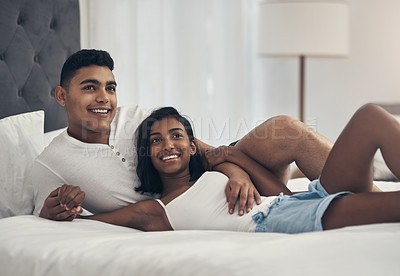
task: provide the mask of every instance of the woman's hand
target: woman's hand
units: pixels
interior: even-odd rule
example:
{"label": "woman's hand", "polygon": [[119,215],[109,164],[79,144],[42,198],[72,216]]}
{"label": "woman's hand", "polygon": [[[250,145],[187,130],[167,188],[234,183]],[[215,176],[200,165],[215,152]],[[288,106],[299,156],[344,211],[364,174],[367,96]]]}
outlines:
{"label": "woman's hand", "polygon": [[80,187],[69,185],[64,184],[63,186],[58,188],[51,192],[49,196],[45,200],[44,204],[39,216],[48,219],[60,221],[71,221],[77,217],[78,215],[82,213],[82,204],[85,197],[85,193],[78,188]]}
{"label": "woman's hand", "polygon": [[58,199],[61,206],[62,207],[67,211],[72,210],[77,210],[83,203],[85,197],[85,193],[77,186],[69,185],[65,184],[59,188],[58,193]]}

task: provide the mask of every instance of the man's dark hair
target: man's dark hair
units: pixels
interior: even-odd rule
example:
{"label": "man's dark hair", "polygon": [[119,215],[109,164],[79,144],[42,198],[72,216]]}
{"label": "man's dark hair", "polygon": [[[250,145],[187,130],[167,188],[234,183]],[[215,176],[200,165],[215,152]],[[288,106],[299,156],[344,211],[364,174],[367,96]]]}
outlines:
{"label": "man's dark hair", "polygon": [[[140,193],[161,194],[163,190],[163,186],[158,172],[153,165],[150,154],[150,132],[154,123],[165,118],[174,118],[183,125],[188,136],[190,142],[194,141],[195,137],[194,136],[192,127],[189,121],[184,117],[173,107],[163,107],[152,112],[139,126],[136,131],[137,139],[137,147],[136,147],[138,159],[137,174],[141,182],[141,186],[134,189]],[[198,150],[196,150],[196,153],[190,157],[189,167],[190,175],[190,181],[197,180],[204,172],[204,170]]]}
{"label": "man's dark hair", "polygon": [[62,69],[61,73],[60,82],[60,86],[61,86],[67,89],[71,80],[77,73],[77,71],[83,67],[92,66],[90,65],[104,66],[108,67],[112,71],[114,68],[114,62],[109,53],[103,50],[87,49],[83,49],[71,55],[65,62]]}

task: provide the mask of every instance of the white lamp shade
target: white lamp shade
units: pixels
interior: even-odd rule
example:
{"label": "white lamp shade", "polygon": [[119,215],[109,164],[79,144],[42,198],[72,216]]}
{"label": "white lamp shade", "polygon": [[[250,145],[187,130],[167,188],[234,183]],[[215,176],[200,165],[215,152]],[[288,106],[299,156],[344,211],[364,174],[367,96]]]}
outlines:
{"label": "white lamp shade", "polygon": [[260,3],[259,24],[259,54],[267,56],[303,56],[326,57],[344,57],[348,55],[349,51],[349,7],[347,1],[311,0],[307,1],[284,1],[265,1]]}

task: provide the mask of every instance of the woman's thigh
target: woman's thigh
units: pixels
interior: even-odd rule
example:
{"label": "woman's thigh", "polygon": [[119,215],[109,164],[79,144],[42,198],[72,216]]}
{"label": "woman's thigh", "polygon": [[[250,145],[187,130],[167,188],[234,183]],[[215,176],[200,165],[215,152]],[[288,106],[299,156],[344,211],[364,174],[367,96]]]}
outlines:
{"label": "woman's thigh", "polygon": [[375,136],[377,137],[376,124],[379,124],[380,119],[378,115],[381,111],[373,105],[367,105],[357,111],[346,126],[335,143],[328,157],[320,178],[322,184],[328,193],[334,193],[342,191],[350,191],[355,193],[362,192],[372,191],[373,183],[372,172],[373,158],[378,147]]}

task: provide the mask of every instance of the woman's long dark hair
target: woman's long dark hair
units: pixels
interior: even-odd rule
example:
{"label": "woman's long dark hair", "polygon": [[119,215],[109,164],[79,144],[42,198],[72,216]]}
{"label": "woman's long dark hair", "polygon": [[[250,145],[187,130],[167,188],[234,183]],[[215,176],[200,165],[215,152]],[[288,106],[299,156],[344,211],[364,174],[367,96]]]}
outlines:
{"label": "woman's long dark hair", "polygon": [[[139,126],[136,131],[137,139],[137,145],[136,149],[137,151],[138,163],[136,171],[142,185],[134,189],[140,193],[161,194],[163,190],[163,186],[158,172],[152,164],[150,153],[150,140],[149,138],[151,129],[154,123],[165,118],[174,118],[183,125],[188,136],[190,142],[195,140],[192,127],[189,121],[184,117],[173,107],[163,107],[152,112]],[[189,167],[190,175],[190,181],[196,180],[203,174],[204,170],[201,160],[201,158],[196,145],[196,153],[190,157]]]}

